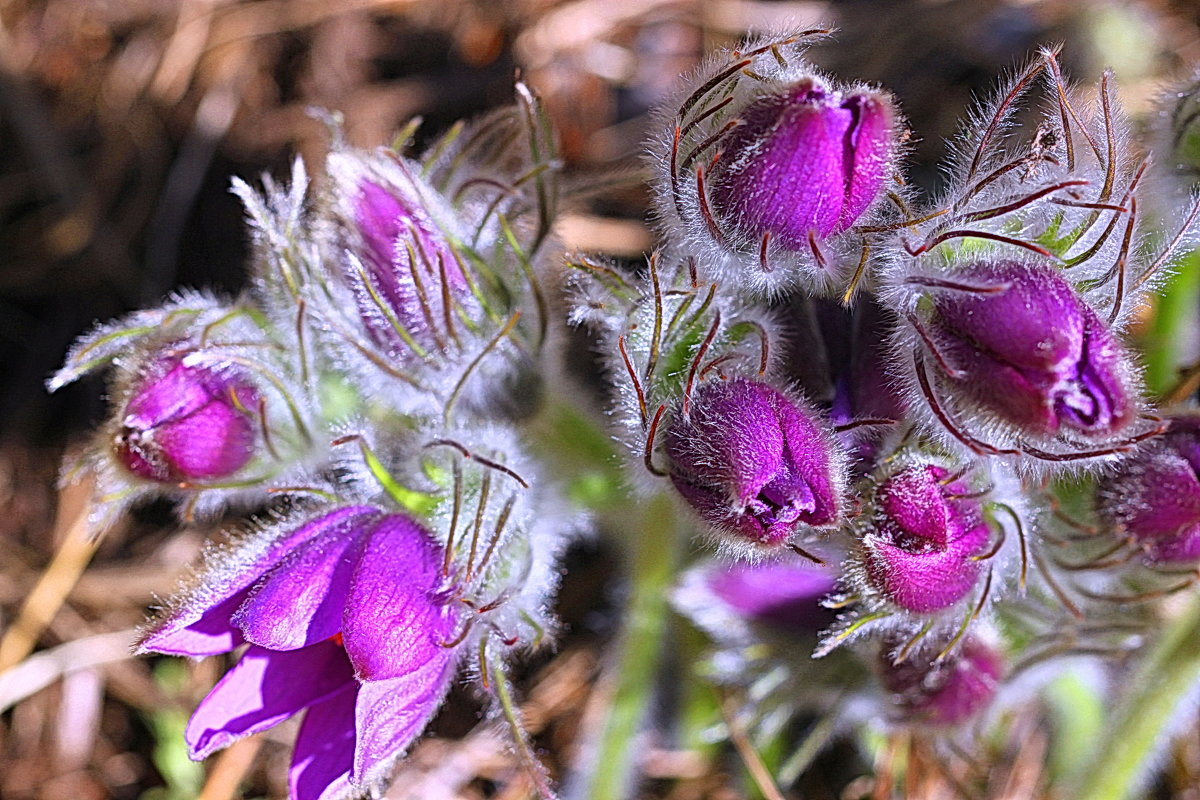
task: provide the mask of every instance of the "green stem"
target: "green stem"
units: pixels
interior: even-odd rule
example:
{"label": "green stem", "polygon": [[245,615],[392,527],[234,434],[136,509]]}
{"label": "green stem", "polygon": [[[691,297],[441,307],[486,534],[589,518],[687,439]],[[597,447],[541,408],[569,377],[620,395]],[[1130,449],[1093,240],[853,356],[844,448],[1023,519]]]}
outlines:
{"label": "green stem", "polygon": [[623,800],[631,795],[637,767],[637,736],[652,694],[665,640],[668,615],[667,595],[675,579],[678,535],[673,504],[666,496],[658,495],[643,506],[636,525],[623,526],[630,533],[631,585],[627,605],[622,617],[624,624],[616,662],[609,672],[613,683],[612,695],[596,749],[588,759],[590,770],[576,796],[590,800]]}
{"label": "green stem", "polygon": [[487,659],[495,689],[495,694],[500,706],[501,712],[511,732],[514,745],[538,796],[544,800],[556,800],[557,796],[548,783],[545,769],[533,751],[519,711],[512,695],[508,676],[498,655],[492,654]]}
{"label": "green stem", "polygon": [[1189,355],[1186,350],[1190,344],[1200,300],[1200,249],[1188,254],[1183,260],[1177,273],[1170,278],[1156,304],[1154,316],[1143,340],[1146,366],[1145,375],[1148,389],[1152,395],[1162,395],[1170,389],[1178,378],[1178,372]]}
{"label": "green stem", "polygon": [[1170,726],[1183,710],[1188,696],[1200,681],[1200,597],[1195,597],[1179,616],[1173,619],[1128,684],[1128,689],[1119,700],[1104,739],[1094,751],[1092,762],[1084,772],[1084,784],[1072,796],[1094,800],[1124,800],[1132,797],[1156,762],[1156,757],[1169,740]]}

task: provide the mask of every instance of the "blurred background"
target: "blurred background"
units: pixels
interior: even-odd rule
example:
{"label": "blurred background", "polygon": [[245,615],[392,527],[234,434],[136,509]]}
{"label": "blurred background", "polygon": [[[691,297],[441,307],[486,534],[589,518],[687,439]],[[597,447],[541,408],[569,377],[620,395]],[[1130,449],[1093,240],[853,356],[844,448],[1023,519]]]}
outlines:
{"label": "blurred background", "polygon": [[[317,168],[329,134],[311,108],[337,111],[352,145],[381,146],[411,117],[422,116],[417,149],[454,121],[509,102],[517,74],[540,92],[559,133],[567,171],[582,178],[637,164],[650,110],[707,51],[755,32],[820,25],[837,27],[837,38],[810,51],[813,60],[843,77],[881,84],[897,95],[913,133],[912,182],[936,191],[939,161],[965,107],[1041,44],[1065,41],[1062,61],[1073,80],[1094,82],[1106,65],[1115,68],[1126,106],[1143,113],[1165,80],[1185,76],[1200,59],[1200,7],[1192,0],[969,0],[798,2],[726,0],[0,0],[0,670],[11,670],[0,685],[0,799],[283,797],[290,727],[241,743],[204,766],[186,760],[181,733],[189,711],[220,672],[218,664],[130,658],[127,644],[156,596],[166,595],[209,531],[177,528],[164,508],[147,507],[96,547],[69,535],[84,497],[55,487],[59,463],[104,414],[103,381],[92,379],[48,397],[42,387],[74,337],[94,323],[159,300],[177,286],[207,287],[231,295],[241,289],[247,242],[240,205],[228,190],[231,176],[283,175],[296,154]],[[593,542],[572,555],[560,610],[568,628],[557,651],[528,665],[520,683],[527,720],[545,760],[557,775],[573,757],[604,694],[595,684],[621,590],[612,554]],[[388,797],[524,797],[527,790],[503,742],[466,693],[453,699],[408,760]],[[635,259],[652,246],[643,190],[630,184],[573,207],[559,229],[568,246]],[[646,758],[644,796],[677,800],[743,796],[729,758],[679,749],[664,724]],[[871,797],[870,767],[837,747],[801,781],[804,798]],[[1156,791],[1163,796],[1200,798],[1200,733],[1179,744]],[[1039,764],[1034,730],[1029,750],[1013,755],[1005,797],[1037,797]]]}

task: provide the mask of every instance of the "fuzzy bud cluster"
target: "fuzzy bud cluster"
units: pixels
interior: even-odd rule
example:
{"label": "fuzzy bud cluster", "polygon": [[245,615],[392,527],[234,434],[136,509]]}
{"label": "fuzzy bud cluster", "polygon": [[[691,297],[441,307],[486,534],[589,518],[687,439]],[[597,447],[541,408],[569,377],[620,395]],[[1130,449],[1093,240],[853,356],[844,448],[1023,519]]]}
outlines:
{"label": "fuzzy bud cluster", "polygon": [[558,558],[576,527],[572,513],[526,454],[519,424],[540,409],[538,385],[547,375],[548,306],[542,283],[557,254],[552,237],[557,163],[537,99],[521,86],[516,107],[496,112],[459,139],[452,133],[421,160],[391,151],[347,148],[335,126],[334,143],[316,182],[298,162],[286,188],[265,177],[261,193],[235,180],[254,236],[253,290],[232,302],[185,292],[162,306],[99,327],[77,343],[51,389],[100,367],[112,366],[112,415],[82,464],[96,479],[95,515],[99,529],[141,498],[161,493],[178,500],[182,519],[248,506],[259,513],[208,551],[182,593],[168,601],[140,639],[142,652],[202,657],[246,649],[194,712],[184,734],[192,757],[199,760],[239,739],[303,713],[289,774],[293,800],[348,798],[381,791],[394,765],[436,713],[461,667],[471,658],[485,696],[507,684],[506,664],[515,654],[541,644],[556,626],[549,602],[559,581]]}
{"label": "fuzzy bud cluster", "polygon": [[[651,153],[660,245],[641,270],[579,254],[565,259],[570,323],[589,326],[601,354],[621,472],[590,512],[665,494],[718,556],[684,573],[674,602],[715,640],[708,675],[760,701],[749,716],[760,721],[798,711],[851,714],[946,730],[983,717],[1010,665],[1057,656],[1023,620],[1109,623],[1113,615],[1092,602],[1132,564],[1153,577],[1200,557],[1200,424],[1186,410],[1156,417],[1126,335],[1135,313],[1197,237],[1197,210],[1150,213],[1148,169],[1106,73],[1093,93],[1066,85],[1054,52],[1045,51],[968,118],[942,194],[923,199],[903,188],[904,118],[887,91],[826,76],[803,58],[814,31],[759,41],[715,56],[662,108]],[[535,97],[518,85],[517,105],[450,132],[423,156],[348,148],[338,134],[316,181],[297,163],[288,186],[236,183],[254,239],[253,290],[232,302],[193,292],[101,327],[79,340],[51,389],[110,366],[112,413],[86,458],[105,520],[153,494],[177,499],[183,518],[240,507],[266,511],[216,547],[142,637],[143,651],[202,656],[247,649],[196,710],[185,736],[195,758],[304,712],[290,772],[292,798],[330,800],[377,792],[470,659],[485,696],[506,685],[508,659],[552,633],[560,554],[577,523],[551,473],[582,459],[611,472],[604,432],[574,430],[555,439],[556,421],[587,425],[573,398],[559,376],[556,277],[564,263],[552,236],[560,187],[552,135]],[[1099,532],[1080,522],[1069,535],[1062,500],[1094,496]],[[1190,129],[1179,123],[1175,156],[1187,157]],[[1191,124],[1195,91],[1177,109]],[[588,433],[605,444],[582,455]]]}
{"label": "fuzzy bud cluster", "polygon": [[[818,657],[882,640],[885,655],[877,671],[899,721],[950,728],[977,716],[995,696],[1010,642],[985,644],[977,632],[1006,600],[1037,605],[1047,617],[1107,619],[1110,610],[1092,603],[1104,582],[1090,574],[1129,565],[1119,548],[1135,548],[1149,567],[1195,561],[1199,553],[1191,417],[1159,421],[1145,396],[1137,356],[1123,338],[1133,314],[1197,238],[1197,210],[1166,212],[1150,198],[1149,161],[1137,148],[1107,72],[1092,93],[1066,84],[1053,51],[1044,51],[968,119],[941,195],[924,200],[897,191],[903,122],[895,103],[885,92],[836,82],[805,64],[802,36],[760,41],[717,57],[664,106],[653,154],[664,259],[682,260],[696,295],[711,281],[711,306],[721,314],[711,336],[686,338],[696,380],[668,386],[666,401],[646,399],[633,349],[620,349],[633,368],[611,370],[622,396],[645,399],[632,448],[649,474],[662,476],[728,555],[749,559],[806,557],[822,562],[838,582],[823,602],[838,613],[815,648]],[[676,287],[651,281],[627,300],[578,280],[578,309],[622,347],[656,326],[647,309]],[[1060,533],[1059,477],[1098,486],[1096,518],[1126,543]],[[757,315],[766,353],[757,375],[742,342],[721,339],[732,323]],[[1194,92],[1179,95],[1173,146],[1185,149]],[[680,605],[704,627],[710,606],[682,591]],[[753,604],[725,602],[748,625],[757,618]]]}

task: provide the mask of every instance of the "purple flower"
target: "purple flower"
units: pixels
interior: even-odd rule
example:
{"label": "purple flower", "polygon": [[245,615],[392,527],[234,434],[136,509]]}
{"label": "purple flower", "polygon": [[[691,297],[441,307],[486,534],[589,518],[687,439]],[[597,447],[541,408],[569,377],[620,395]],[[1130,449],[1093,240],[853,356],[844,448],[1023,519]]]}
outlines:
{"label": "purple flower", "polygon": [[1097,494],[1097,506],[1100,518],[1139,544],[1151,562],[1176,563],[1200,561],[1200,417],[1181,416],[1170,419],[1168,430],[1122,463],[1117,472],[1107,476],[1100,482]]}
{"label": "purple flower", "polygon": [[874,93],[854,93],[843,96],[809,77],[751,103],[739,115],[740,122],[718,144],[720,155],[712,169],[709,193],[714,211],[720,221],[734,228],[741,236],[756,242],[766,236],[789,250],[808,250],[810,233],[820,240],[847,230],[865,212],[879,194],[889,174],[893,151],[893,110],[887,97]]}
{"label": "purple flower", "polygon": [[393,169],[369,169],[370,161],[346,153],[332,158],[330,169],[337,180],[340,208],[346,230],[346,252],[349,262],[343,268],[354,293],[360,316],[372,338],[395,354],[411,352],[411,342],[424,349],[446,346],[448,318],[453,312],[453,302],[465,300],[469,287],[453,247],[426,206],[442,202],[438,194],[407,173],[392,176]]}
{"label": "purple flower", "polygon": [[1095,312],[1079,298],[1055,268],[1000,261],[975,263],[955,272],[954,280],[989,289],[984,291],[943,288],[930,291],[934,311],[927,331],[942,363],[951,370],[946,384],[984,409],[1029,435],[1046,437],[1066,433],[1098,438],[1115,434],[1135,420],[1135,397],[1129,386],[1130,370],[1125,350]]}
{"label": "purple flower", "polygon": [[235,559],[152,629],[140,644],[143,651],[198,657],[226,652],[248,643],[238,663],[222,678],[194,712],[185,733],[192,757],[198,760],[244,736],[265,730],[307,708],[293,754],[290,778],[292,800],[341,797],[359,793],[380,782],[438,708],[455,672],[456,651],[443,645],[453,638],[458,618],[442,586],[442,552],[425,529],[407,517],[357,505],[328,512],[265,543],[248,542],[251,552],[232,550]]}
{"label": "purple flower", "polygon": [[801,563],[768,563],[753,564],[740,563],[712,570],[707,577],[708,589],[738,615],[754,622],[761,622],[783,631],[799,634],[813,634],[832,623],[835,618],[832,612],[821,605],[821,601],[834,590],[836,583],[829,571]]}
{"label": "purple flower", "polygon": [[145,479],[160,482],[184,482],[227,477],[245,465],[253,455],[256,438],[256,422],[252,414],[258,403],[258,394],[251,384],[234,373],[202,366],[188,366],[182,357],[168,357],[155,360],[137,383],[124,409],[113,443],[116,460],[132,474]]}
{"label": "purple flower", "polygon": [[871,529],[861,540],[868,583],[887,600],[906,611],[928,613],[939,611],[956,603],[971,591],[978,579],[981,567],[976,558],[986,547],[991,535],[979,505],[968,486],[962,480],[951,480],[951,472],[939,466],[926,464],[906,467],[884,479],[875,492]]}
{"label": "purple flower", "polygon": [[780,392],[763,383],[739,378],[704,383],[695,391],[689,414],[676,413],[665,434],[666,451],[671,461],[670,477],[678,492],[707,523],[756,543],[770,545],[783,543],[801,525],[821,527],[835,524],[840,516],[839,469],[831,441],[812,416]]}
{"label": "purple flower", "polygon": [[886,689],[893,694],[893,701],[901,717],[908,721],[940,726],[952,726],[967,722],[991,703],[1004,671],[1001,655],[977,639],[969,636],[963,643],[959,652],[944,662],[935,664],[917,654],[899,664],[892,663],[890,647],[881,648],[879,665],[881,681]]}

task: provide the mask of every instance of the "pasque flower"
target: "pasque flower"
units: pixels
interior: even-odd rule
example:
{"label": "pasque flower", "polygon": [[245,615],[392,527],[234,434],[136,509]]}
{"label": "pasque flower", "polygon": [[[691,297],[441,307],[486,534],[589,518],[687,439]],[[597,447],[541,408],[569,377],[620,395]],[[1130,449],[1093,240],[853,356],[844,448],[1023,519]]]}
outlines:
{"label": "pasque flower", "polygon": [[184,356],[164,356],[152,362],[139,379],[123,410],[112,446],[117,462],[135,476],[157,482],[196,481],[230,476],[247,463],[255,452],[257,422],[253,414],[258,405],[258,394],[253,385],[237,372],[203,365],[190,365]]}
{"label": "pasque flower", "polygon": [[1151,561],[1173,563],[1200,561],[1200,417],[1181,416],[1170,419],[1168,430],[1121,464],[1117,471],[1102,478],[1097,491],[1097,509],[1102,519],[1143,547]]}
{"label": "pasque flower", "polygon": [[885,600],[906,611],[921,613],[937,612],[956,603],[971,591],[979,578],[981,566],[975,557],[985,550],[991,536],[977,500],[963,480],[955,478],[946,468],[932,464],[918,464],[905,467],[885,478],[876,489],[869,530],[861,539],[866,580]]}
{"label": "pasque flower", "polygon": [[670,478],[679,493],[703,519],[718,528],[759,544],[772,545],[784,543],[799,526],[826,527],[840,519],[840,463],[829,437],[811,415],[782,393],[762,382],[737,378],[705,382],[696,390],[688,413],[677,412],[666,431],[665,448],[670,460]]}
{"label": "pasque flower", "polygon": [[[446,318],[454,311],[446,305],[464,301],[469,287],[459,260],[442,225],[449,224],[453,215],[437,192],[418,177],[420,167],[351,153],[334,153],[328,163],[334,181],[336,214],[341,218],[344,278],[353,289],[360,317],[373,338],[394,353],[408,353],[412,343],[426,349],[446,345]],[[441,209],[437,219],[431,209]]]}
{"label": "pasque flower", "polygon": [[140,644],[143,651],[198,657],[218,654],[249,644],[240,659],[200,704],[188,724],[185,735],[193,758],[201,759],[241,737],[264,730],[306,709],[289,772],[293,800],[354,796],[378,784],[438,708],[454,674],[456,651],[444,645],[453,638],[458,616],[442,586],[441,550],[422,527],[405,515],[388,514],[369,506],[348,506],[324,513],[267,541],[255,539],[230,552],[230,559],[151,629]]}
{"label": "pasque flower", "polygon": [[873,92],[839,93],[814,78],[805,78],[755,99],[739,113],[739,122],[717,145],[719,153],[709,176],[709,197],[718,221],[733,228],[741,237],[757,241],[767,236],[786,249],[808,250],[810,234],[821,240],[850,228],[878,197],[888,176],[893,155],[893,113],[888,98]]}
{"label": "pasque flower", "polygon": [[922,654],[916,654],[898,664],[892,661],[891,648],[885,645],[880,652],[879,669],[881,681],[886,689],[893,694],[893,701],[899,716],[906,721],[923,723],[936,726],[952,726],[967,722],[991,703],[1004,672],[1003,660],[998,652],[977,638],[968,636],[957,653],[943,661],[932,662]]}
{"label": "pasque flower", "polygon": [[928,290],[934,312],[928,316],[926,334],[949,390],[969,401],[985,415],[992,415],[1029,436],[1044,437],[1066,434],[1101,439],[1120,432],[1136,418],[1136,392],[1131,386],[1129,358],[1114,334],[1053,267],[1010,261],[979,261],[957,269],[952,277],[954,288],[941,281]]}

